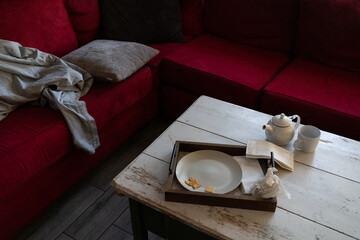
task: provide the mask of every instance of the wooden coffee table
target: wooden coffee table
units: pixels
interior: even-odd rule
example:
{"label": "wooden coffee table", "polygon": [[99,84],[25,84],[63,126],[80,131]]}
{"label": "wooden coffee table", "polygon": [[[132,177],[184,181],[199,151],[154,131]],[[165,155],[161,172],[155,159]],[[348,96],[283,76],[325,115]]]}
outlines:
{"label": "wooden coffee table", "polygon": [[[176,140],[187,141],[245,145],[248,139],[266,139],[262,127],[272,116],[204,96],[202,96],[139,156],[113,180],[113,186],[119,194],[123,194],[129,197],[135,239],[143,239],[147,237],[147,229],[165,238],[174,239],[324,239],[360,239],[360,142],[322,131],[321,140],[315,153],[309,154],[295,151],[295,165],[293,173],[280,168],[277,174],[291,194],[292,199],[278,198],[277,208],[275,212],[270,212],[172,202],[165,201],[164,193],[173,146]],[[286,148],[294,152],[291,142]]]}

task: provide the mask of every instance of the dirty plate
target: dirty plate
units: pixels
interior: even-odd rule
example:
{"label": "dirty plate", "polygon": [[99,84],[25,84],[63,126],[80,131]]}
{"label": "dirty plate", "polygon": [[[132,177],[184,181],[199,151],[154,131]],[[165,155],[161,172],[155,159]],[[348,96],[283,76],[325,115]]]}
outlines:
{"label": "dirty plate", "polygon": [[[188,154],[181,158],[176,167],[176,177],[182,186],[191,191],[204,192],[207,186],[211,186],[215,187],[214,193],[223,194],[230,192],[240,185],[242,177],[242,171],[240,166],[233,157],[222,152],[211,150],[200,150]],[[189,177],[197,178],[202,187],[194,189],[186,184],[185,181],[189,179]]]}

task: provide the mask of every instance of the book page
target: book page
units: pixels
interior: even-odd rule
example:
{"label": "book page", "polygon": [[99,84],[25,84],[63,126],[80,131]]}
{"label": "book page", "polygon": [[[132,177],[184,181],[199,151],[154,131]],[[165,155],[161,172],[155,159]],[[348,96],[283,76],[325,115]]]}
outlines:
{"label": "book page", "polygon": [[287,170],[292,171],[293,171],[294,165],[294,153],[267,141],[261,140],[256,140],[252,139],[247,141],[246,156],[248,158],[261,158],[270,159],[270,153],[273,152],[274,154],[274,161],[281,167]]}

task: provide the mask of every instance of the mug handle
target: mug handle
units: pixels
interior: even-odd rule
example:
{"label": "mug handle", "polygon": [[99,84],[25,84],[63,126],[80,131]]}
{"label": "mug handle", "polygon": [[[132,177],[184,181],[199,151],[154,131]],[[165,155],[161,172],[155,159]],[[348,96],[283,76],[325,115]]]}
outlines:
{"label": "mug handle", "polygon": [[297,150],[301,151],[303,149],[300,147],[302,142],[304,141],[300,139],[297,139],[293,144],[294,148]]}

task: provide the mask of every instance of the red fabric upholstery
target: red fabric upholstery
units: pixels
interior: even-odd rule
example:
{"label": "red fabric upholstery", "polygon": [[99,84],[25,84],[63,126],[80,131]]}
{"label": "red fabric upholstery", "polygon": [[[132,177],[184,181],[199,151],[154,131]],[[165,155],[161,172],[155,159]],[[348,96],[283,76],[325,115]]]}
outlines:
{"label": "red fabric upholstery", "polygon": [[159,54],[157,54],[154,58],[150,60],[149,64],[153,66],[158,66],[163,58],[167,56],[172,53],[172,52],[184,44],[182,43],[162,43],[160,44],[149,44],[149,46],[158,50],[159,50]]}
{"label": "red fabric upholstery", "polygon": [[300,57],[315,61],[332,66],[353,71],[360,72],[360,0],[301,0],[298,28],[296,54]]}
{"label": "red fabric upholstery", "polygon": [[42,51],[53,54],[58,56],[62,56],[77,48],[77,40],[64,4],[63,0],[54,0],[50,1],[46,0],[29,0],[25,1],[21,0],[2,0],[0,3],[0,38],[3,39],[19,42],[22,46],[37,48]]}
{"label": "red fabric upholstery", "polygon": [[158,54],[148,62],[148,64],[150,67],[153,75],[154,83],[154,87],[158,89],[160,84],[159,73],[159,66],[163,58],[164,57],[173,52],[174,50],[183,45],[183,43],[165,43],[161,44],[150,44],[149,46],[159,50],[159,54]]}
{"label": "red fabric upholstery", "polygon": [[190,91],[183,90],[179,88],[170,86],[168,85],[162,85],[161,88],[161,105],[163,113],[164,116],[169,119],[175,119],[179,117],[200,95],[198,94],[191,93]]}
{"label": "red fabric upholstery", "polygon": [[7,239],[35,216],[40,213],[43,209],[63,193],[74,183],[86,174],[91,168],[95,167],[98,163],[112,152],[123,142],[157,113],[158,109],[158,96],[157,91],[153,89],[149,94],[111,119],[105,127],[98,129],[101,145],[94,155],[89,155],[80,150],[73,149],[66,155],[54,162],[47,165],[45,169],[40,170],[30,181],[26,181],[14,191],[4,197],[0,197],[0,226],[7,226],[0,228],[0,239]]}
{"label": "red fabric upholstery", "polygon": [[[24,106],[9,114],[1,123],[0,128],[0,163],[2,167],[0,169],[0,199],[11,192],[53,162],[61,158],[73,148],[71,137],[65,122],[60,112],[47,108],[40,108],[29,106]],[[145,67],[139,72],[123,82],[117,84],[113,83],[96,82],[92,87],[88,94],[84,96],[82,100],[86,102],[89,114],[93,116],[96,122],[98,129],[102,128],[118,114],[131,106],[150,92],[153,87],[152,82],[152,76],[149,67]]]}
{"label": "red fabric upholstery", "polygon": [[98,0],[65,0],[65,4],[73,27],[79,44],[81,46],[95,39],[98,33],[100,21],[99,5]]}
{"label": "red fabric upholstery", "polygon": [[277,114],[281,112],[288,114],[299,114],[304,124],[312,124],[322,129],[352,138],[360,140],[360,73],[349,72],[329,67],[302,59],[298,58],[282,71],[271,83],[266,86],[261,103],[261,110],[273,114]]}
{"label": "red fabric upholstery", "polygon": [[246,46],[225,40],[211,35],[206,34],[199,37],[179,48],[169,55],[165,57],[160,69],[160,78],[168,84],[187,90],[199,95],[203,94],[248,107],[255,108],[257,104],[260,91],[288,63],[290,57],[282,53],[256,48]]}
{"label": "red fabric upholstery", "polygon": [[201,34],[203,31],[202,16],[203,10],[204,0],[181,0],[181,8],[182,26],[182,30],[184,35],[196,36]]}
{"label": "red fabric upholstery", "polygon": [[225,1],[217,0],[205,0],[204,23],[206,31],[233,41],[252,46],[264,48],[283,52],[291,54],[294,43],[299,0],[229,0]]}

